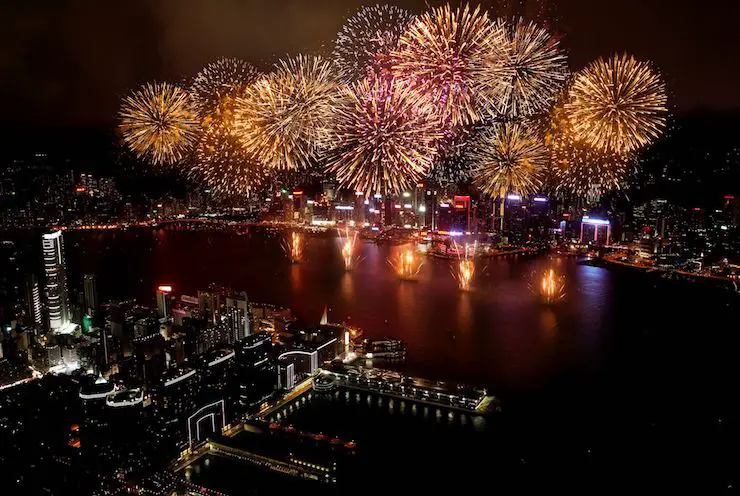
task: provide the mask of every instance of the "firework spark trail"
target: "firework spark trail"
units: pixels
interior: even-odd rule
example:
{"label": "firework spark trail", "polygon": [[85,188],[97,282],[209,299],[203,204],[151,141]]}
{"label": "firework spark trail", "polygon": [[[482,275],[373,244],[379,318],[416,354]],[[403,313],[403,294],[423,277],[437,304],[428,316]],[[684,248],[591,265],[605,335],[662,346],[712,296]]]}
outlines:
{"label": "firework spark trail", "polygon": [[235,125],[246,151],[266,166],[280,170],[295,170],[308,167],[318,153],[320,144],[326,142],[327,128],[338,93],[338,88],[331,62],[320,57],[308,56],[299,56],[288,61],[281,61],[274,72],[259,79],[245,90],[242,96],[237,98],[235,113]]}
{"label": "firework spark trail", "polygon": [[495,25],[500,34],[506,47],[502,54],[494,53],[486,59],[487,70],[479,71],[483,79],[484,95],[494,115],[501,115],[509,118],[526,117],[548,110],[565,84],[569,74],[566,55],[559,45],[558,39],[553,37],[546,29],[520,18],[510,21],[498,20]]}
{"label": "firework spark trail", "polygon": [[482,112],[481,102],[478,96],[482,81],[487,80],[486,71],[490,70],[502,47],[500,31],[495,29],[487,13],[478,8],[472,9],[467,5],[454,11],[448,4],[416,17],[399,40],[397,49],[392,54],[394,59],[393,74],[402,83],[411,87],[427,100],[429,106],[439,109],[439,116],[442,122],[454,127],[480,121]]}
{"label": "firework spark trail", "polygon": [[245,61],[234,58],[221,58],[204,67],[195,77],[190,87],[190,91],[201,115],[205,118],[212,117],[224,107],[231,109],[234,105],[230,102],[249,85],[253,83],[260,75],[259,71]]}
{"label": "firework spark trail", "polygon": [[[464,291],[472,291],[472,282],[476,269],[474,258],[477,248],[477,243],[474,243],[472,247],[467,244],[464,245],[464,254],[460,256],[460,250],[456,243],[453,243],[458,256],[457,269],[453,274],[458,283],[459,288]],[[470,254],[472,250],[472,257]]]}
{"label": "firework spark trail", "polygon": [[484,133],[476,143],[472,158],[475,164],[474,181],[484,192],[492,196],[502,196],[510,192],[526,195],[534,192],[541,182],[541,176],[547,163],[547,151],[543,140],[539,138],[533,130],[522,124],[514,122],[495,125]]}
{"label": "firework spark trail", "polygon": [[625,153],[636,151],[650,144],[662,134],[665,126],[667,110],[667,98],[664,83],[659,74],[652,69],[651,65],[624,54],[593,62],[577,74],[570,89],[566,109],[573,131],[579,140],[599,151]]}
{"label": "firework spark trail", "polygon": [[341,232],[340,230],[341,254],[343,259],[345,270],[349,271],[353,269],[358,261],[355,256],[355,252],[357,236],[357,232],[351,233],[347,227],[343,237],[341,236]]}
{"label": "firework spark trail", "polygon": [[416,280],[419,273],[423,265],[423,260],[416,256],[415,252],[409,249],[399,253],[396,261],[387,260],[388,264],[392,267],[400,279],[413,281]]}
{"label": "firework spark trail", "polygon": [[599,151],[584,143],[577,141],[561,106],[557,106],[553,111],[552,126],[548,134],[548,146],[550,154],[550,171],[556,189],[561,192],[592,200],[614,190],[621,189],[630,171],[634,165],[634,158],[632,154]]}
{"label": "firework spark trail", "polygon": [[346,188],[364,192],[368,196],[373,193],[387,194],[398,193],[416,183],[428,173],[436,152],[435,144],[440,135],[436,124],[420,105],[415,93],[408,88],[382,78],[370,77],[347,87],[340,102],[335,109],[333,124],[328,134],[328,141],[333,148],[327,153],[327,170],[336,175],[340,185]]}
{"label": "firework spark trail", "polygon": [[150,161],[156,165],[171,165],[181,160],[188,150],[197,133],[198,123],[195,107],[189,94],[180,88],[168,83],[152,83],[143,86],[124,99],[119,112],[120,128],[124,142],[139,158]]}
{"label": "firework spark trail", "polygon": [[554,304],[563,300],[566,296],[566,289],[565,276],[557,276],[552,268],[542,273],[532,273],[531,280],[529,286],[530,290],[534,294],[544,303],[549,304]]}
{"label": "firework spark trail", "polygon": [[293,264],[297,264],[303,262],[304,250],[304,241],[303,236],[300,232],[292,231],[289,241],[286,237],[283,240],[283,249]]}
{"label": "firework spark trail", "polygon": [[333,54],[341,76],[342,80],[348,82],[357,81],[371,73],[378,74],[388,71],[392,64],[391,52],[396,48],[399,38],[413,18],[412,14],[405,10],[395,6],[385,5],[374,5],[365,7],[348,19],[338,34],[335,42]]}

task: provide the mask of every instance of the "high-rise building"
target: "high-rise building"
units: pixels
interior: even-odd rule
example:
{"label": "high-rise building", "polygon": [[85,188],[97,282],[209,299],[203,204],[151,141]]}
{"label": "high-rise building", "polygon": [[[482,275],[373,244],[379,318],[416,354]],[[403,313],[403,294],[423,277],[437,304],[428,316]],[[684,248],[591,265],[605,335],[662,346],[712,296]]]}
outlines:
{"label": "high-rise building", "polygon": [[172,286],[168,285],[161,285],[158,286],[156,295],[157,299],[157,306],[158,314],[159,318],[168,318],[170,309],[169,296],[172,291]]}
{"label": "high-rise building", "polygon": [[69,308],[66,278],[66,268],[62,232],[59,230],[42,235],[42,246],[45,277],[45,288],[47,309],[49,318],[49,331],[56,332],[64,330],[70,325],[69,316]]}
{"label": "high-rise building", "polygon": [[248,301],[246,293],[242,292],[226,297],[226,323],[229,333],[229,342],[232,343],[242,340],[251,333],[250,325],[251,316],[249,310]]}
{"label": "high-rise building", "polygon": [[43,328],[43,315],[41,297],[41,293],[38,281],[34,274],[30,274],[26,276],[25,285],[25,298],[26,308],[30,320],[34,328],[37,332]]}
{"label": "high-rise building", "polygon": [[98,298],[96,276],[93,274],[85,274],[83,279],[84,287],[84,302],[85,310],[89,316],[94,316],[98,309]]}

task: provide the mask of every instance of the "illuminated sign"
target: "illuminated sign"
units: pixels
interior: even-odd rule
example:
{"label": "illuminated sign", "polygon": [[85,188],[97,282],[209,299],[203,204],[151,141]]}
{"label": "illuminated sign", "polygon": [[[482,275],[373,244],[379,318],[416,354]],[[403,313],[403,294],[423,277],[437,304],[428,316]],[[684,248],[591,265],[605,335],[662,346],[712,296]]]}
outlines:
{"label": "illuminated sign", "polygon": [[609,220],[599,219],[592,219],[585,215],[582,219],[582,223],[594,225],[610,225],[610,221]]}
{"label": "illuminated sign", "polygon": [[445,203],[440,203],[439,207],[440,206],[442,208],[449,208],[450,206],[449,204]]}
{"label": "illuminated sign", "polygon": [[303,191],[301,190],[294,190],[293,193],[294,196],[299,196],[303,195]]}
{"label": "illuminated sign", "polygon": [[545,197],[535,197],[533,198],[534,202],[537,202],[541,203],[546,202],[549,200]]}
{"label": "illuminated sign", "polygon": [[170,285],[159,285],[157,289],[159,292],[168,293],[172,292],[172,286]]}
{"label": "illuminated sign", "polygon": [[404,204],[404,208],[409,209],[410,209],[414,206],[411,204]]}
{"label": "illuminated sign", "polygon": [[513,194],[509,194],[507,197],[508,200],[513,201],[519,201],[522,199],[520,195]]}
{"label": "illuminated sign", "polygon": [[352,206],[339,205],[334,208],[337,210],[354,210],[354,207]]}

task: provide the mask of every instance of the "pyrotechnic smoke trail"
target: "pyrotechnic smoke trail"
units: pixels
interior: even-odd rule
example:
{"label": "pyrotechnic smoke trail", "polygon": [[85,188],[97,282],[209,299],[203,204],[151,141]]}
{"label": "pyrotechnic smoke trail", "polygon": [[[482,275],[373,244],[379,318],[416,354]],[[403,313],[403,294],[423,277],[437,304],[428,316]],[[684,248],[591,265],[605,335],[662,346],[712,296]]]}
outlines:
{"label": "pyrotechnic smoke trail", "polygon": [[328,135],[328,141],[332,148],[327,155],[328,171],[336,175],[338,181],[343,187],[360,191],[369,196],[374,193],[386,194],[399,193],[415,184],[427,174],[436,153],[435,142],[440,136],[436,123],[419,107],[417,95],[408,88],[384,79],[371,77],[347,87],[339,104],[334,110],[335,114],[332,127]]}
{"label": "pyrotechnic smoke trail", "polygon": [[570,89],[566,110],[572,129],[578,140],[599,151],[606,152],[629,153],[640,149],[650,144],[661,135],[665,127],[667,98],[664,83],[659,74],[652,69],[651,65],[624,54],[593,62],[577,74]]}
{"label": "pyrotechnic smoke trail", "polygon": [[152,83],[143,86],[124,99],[119,112],[121,133],[125,143],[139,158],[151,161],[154,165],[171,165],[181,160],[191,145],[199,127],[195,108],[189,94],[180,88],[168,83]]}
{"label": "pyrotechnic smoke trail", "polygon": [[392,65],[391,53],[396,47],[400,36],[406,29],[413,17],[411,13],[398,7],[389,5],[375,5],[364,7],[349,19],[343,26],[337,36],[335,42],[333,55],[342,79],[347,82],[357,81],[370,74],[378,75],[389,70]]}
{"label": "pyrotechnic smoke trail", "polygon": [[308,167],[317,154],[322,143],[326,143],[326,134],[338,93],[338,88],[331,62],[318,57],[310,56],[299,56],[288,61],[281,61],[274,72],[259,79],[245,90],[242,96],[238,98],[235,113],[235,125],[246,151],[268,167],[280,170],[295,170]]}

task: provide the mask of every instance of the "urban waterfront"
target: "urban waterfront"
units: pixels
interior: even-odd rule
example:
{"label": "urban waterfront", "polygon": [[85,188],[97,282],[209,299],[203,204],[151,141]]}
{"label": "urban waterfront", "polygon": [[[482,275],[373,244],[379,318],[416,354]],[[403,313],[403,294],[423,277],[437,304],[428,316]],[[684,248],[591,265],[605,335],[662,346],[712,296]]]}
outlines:
{"label": "urban waterfront", "polygon": [[[408,344],[407,373],[485,385],[501,398],[503,411],[485,431],[504,477],[561,470],[594,468],[591,482],[627,469],[633,474],[622,482],[636,481],[655,456],[665,469],[700,467],[703,471],[686,472],[685,480],[700,487],[705,478],[725,470],[734,426],[723,420],[732,416],[732,382],[738,371],[734,355],[739,339],[731,323],[738,319],[737,295],[686,282],[664,280],[647,274],[582,265],[573,258],[517,257],[492,258],[476,280],[473,292],[460,292],[449,270],[450,262],[427,257],[417,282],[399,281],[386,261],[398,247],[361,243],[361,262],[353,272],[344,273],[336,237],[308,237],[304,264],[291,265],[280,247],[282,233],[254,229],[245,234],[149,230],[95,233],[66,232],[71,273],[98,272],[102,296],[114,298],[135,294],[147,304],[157,284],[170,283],[186,295],[214,281],[248,291],[251,301],[264,301],[290,307],[301,321],[317,323],[326,304],[330,307],[330,320],[348,320],[370,337],[395,336]],[[375,436],[367,424],[389,424],[389,432],[410,430],[386,419],[388,406],[369,414],[361,404],[348,411],[329,401],[314,402],[288,419],[303,428],[332,435],[355,436],[360,444]],[[554,266],[567,276],[567,299],[558,306],[543,306],[530,294],[526,280],[535,267]],[[407,442],[404,454],[412,459],[433,452],[445,457],[466,445],[440,440],[432,452],[422,440]],[[439,429],[437,416],[431,416],[432,429]],[[559,473],[568,481],[574,474]]]}

